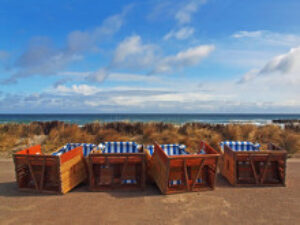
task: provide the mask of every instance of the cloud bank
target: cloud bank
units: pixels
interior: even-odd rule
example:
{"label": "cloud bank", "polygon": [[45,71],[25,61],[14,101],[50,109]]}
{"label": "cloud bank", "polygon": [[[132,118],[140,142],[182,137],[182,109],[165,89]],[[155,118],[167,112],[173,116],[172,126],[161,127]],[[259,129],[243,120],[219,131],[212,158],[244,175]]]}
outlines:
{"label": "cloud bank", "polygon": [[161,53],[159,46],[152,44],[147,44],[143,43],[141,37],[137,35],[134,35],[126,38],[118,44],[111,62],[108,66],[101,68],[97,71],[89,75],[87,79],[90,81],[103,82],[114,70],[119,69],[130,69],[136,71],[144,72],[145,75],[159,75],[174,72],[178,70],[182,70],[188,67],[197,65],[215,49],[215,45],[200,45],[196,46],[177,52],[177,54],[164,56]]}
{"label": "cloud bank", "polygon": [[86,52],[97,50],[99,43],[105,38],[109,37],[118,32],[123,24],[124,18],[132,6],[129,6],[124,8],[121,13],[109,17],[103,21],[101,25],[91,30],[85,31],[72,31],[68,36],[64,47],[58,48],[55,47],[49,38],[45,37],[36,37],[32,38],[27,48],[16,60],[13,66],[14,71],[12,76],[6,80],[3,81],[4,84],[16,83],[18,79],[35,75],[55,75],[60,71],[72,63],[83,59]]}

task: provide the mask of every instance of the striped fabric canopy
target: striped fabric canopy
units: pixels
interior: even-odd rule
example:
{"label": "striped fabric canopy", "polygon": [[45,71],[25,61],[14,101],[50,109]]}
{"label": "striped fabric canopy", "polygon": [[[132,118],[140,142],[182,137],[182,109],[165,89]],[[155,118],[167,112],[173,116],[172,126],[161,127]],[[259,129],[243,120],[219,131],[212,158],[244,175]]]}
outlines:
{"label": "striped fabric canopy", "polygon": [[223,152],[224,150],[224,145],[226,145],[232,149],[234,151],[259,151],[260,144],[258,143],[254,143],[246,141],[223,141],[225,142],[221,142],[220,145]]}
{"label": "striped fabric canopy", "polygon": [[134,142],[106,142],[103,144],[102,151],[104,153],[139,153],[139,148],[142,147]]}
{"label": "striped fabric canopy", "polygon": [[95,144],[87,143],[67,143],[67,144],[57,151],[51,154],[54,155],[59,156],[77,147],[82,146],[83,148],[83,154],[84,156],[88,156],[93,149],[97,147]]}
{"label": "striped fabric canopy", "polygon": [[[159,146],[164,150],[167,155],[182,155],[189,154],[189,153],[185,151],[186,147],[185,145],[173,144],[164,144]],[[147,148],[151,156],[154,152],[154,145],[149,145],[145,148]]]}

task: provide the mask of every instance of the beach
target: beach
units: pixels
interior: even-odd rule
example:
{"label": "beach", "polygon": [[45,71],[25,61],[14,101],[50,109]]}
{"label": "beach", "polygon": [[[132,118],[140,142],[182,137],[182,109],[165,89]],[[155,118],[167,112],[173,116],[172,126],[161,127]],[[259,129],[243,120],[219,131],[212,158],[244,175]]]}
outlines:
{"label": "beach", "polygon": [[[259,126],[252,124],[227,124],[185,123],[181,125],[177,124],[158,122],[109,122],[105,123],[95,122],[82,125],[65,123],[61,121],[52,121],[50,122],[10,123],[0,124],[0,145],[1,149],[0,170],[0,214],[1,224],[103,224],[159,224],[163,225],[172,224],[242,224],[272,224],[298,224],[300,207],[300,159],[295,157],[299,155],[300,143],[298,127],[291,126],[284,129],[274,124]],[[266,143],[271,142],[288,151],[289,157],[287,164],[287,170],[286,187],[232,187],[218,171],[215,190],[209,191],[168,195],[162,195],[155,184],[148,184],[145,191],[123,192],[119,191],[109,192],[90,192],[87,184],[81,184],[65,195],[53,195],[19,191],[15,180],[14,167],[11,157],[13,153],[29,146],[40,144],[44,153],[49,154],[68,142],[100,143],[106,141],[135,141],[146,145],[157,141],[162,144],[169,143],[182,143],[187,145],[187,151],[193,152],[202,139],[219,151],[219,143],[224,140],[246,140],[261,143],[263,150],[267,147]]]}
{"label": "beach", "polygon": [[300,223],[299,213],[300,209],[300,159],[288,159],[287,182],[286,187],[253,187],[241,188],[233,187],[222,177],[218,175],[215,191],[210,191],[167,195],[161,195],[156,185],[148,185],[144,192],[89,192],[87,185],[82,184],[65,195],[52,195],[24,192],[18,190],[15,180],[13,161],[9,159],[0,159],[0,219],[2,225],[35,224],[94,224],[109,225],[116,224],[120,225],[145,224],[167,225],[186,224],[243,224],[247,225],[256,224],[283,224],[287,225]]}

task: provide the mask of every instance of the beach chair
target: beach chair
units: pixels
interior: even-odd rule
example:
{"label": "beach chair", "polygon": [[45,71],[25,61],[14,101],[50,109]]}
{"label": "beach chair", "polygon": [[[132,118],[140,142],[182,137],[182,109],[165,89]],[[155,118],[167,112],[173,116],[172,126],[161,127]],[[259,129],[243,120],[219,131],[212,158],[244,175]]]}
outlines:
{"label": "beach chair", "polygon": [[286,151],[271,143],[268,144],[267,150],[261,150],[259,144],[245,141],[226,141],[220,143],[222,152],[223,152],[221,172],[224,177],[229,181],[229,183],[235,186],[243,186],[254,185],[261,186],[265,185],[276,186],[285,186],[286,163],[287,153]]}
{"label": "beach chair", "polygon": [[106,142],[100,145],[100,151],[95,151],[91,152],[87,158],[87,162],[89,170],[89,185],[91,191],[99,191],[122,190],[144,190],[145,186],[145,182],[146,162],[145,154],[142,146],[137,144],[134,142]]}
{"label": "beach chair", "polygon": [[163,194],[170,194],[174,193],[185,192],[209,190],[213,190],[215,186],[215,182],[218,159],[220,154],[210,146],[204,142],[200,142],[198,149],[196,154],[191,154],[186,151],[186,146],[177,144],[170,144],[160,145],[157,143],[145,147],[145,151],[147,155],[147,165],[149,172],[149,174]]}
{"label": "beach chair", "polygon": [[46,193],[57,193],[64,194],[66,193],[82,182],[87,179],[87,175],[84,157],[85,154],[93,149],[97,145],[81,143],[69,143],[52,153],[47,155],[42,153],[40,144],[20,151],[14,154],[13,155],[17,183],[20,190],[41,192]]}

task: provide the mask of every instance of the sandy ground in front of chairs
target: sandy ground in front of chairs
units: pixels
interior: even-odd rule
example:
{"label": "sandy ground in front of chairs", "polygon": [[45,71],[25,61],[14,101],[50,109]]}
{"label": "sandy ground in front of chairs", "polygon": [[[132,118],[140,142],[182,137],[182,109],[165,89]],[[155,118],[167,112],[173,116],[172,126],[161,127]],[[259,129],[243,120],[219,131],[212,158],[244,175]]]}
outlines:
{"label": "sandy ground in front of chairs", "polygon": [[260,187],[238,188],[231,187],[219,174],[217,181],[217,185],[214,191],[178,194],[165,196],[160,194],[155,185],[148,185],[145,192],[129,192],[125,193],[115,192],[89,192],[87,185],[81,185],[65,195],[49,195],[19,192],[16,185],[12,160],[0,160],[0,224],[26,225],[31,224],[65,224],[82,224],[86,225],[93,224],[109,225],[118,224],[132,225],[137,224],[141,225],[192,224],[240,224],[246,225],[255,224],[300,224],[300,159],[289,159],[287,169],[287,187]]}

